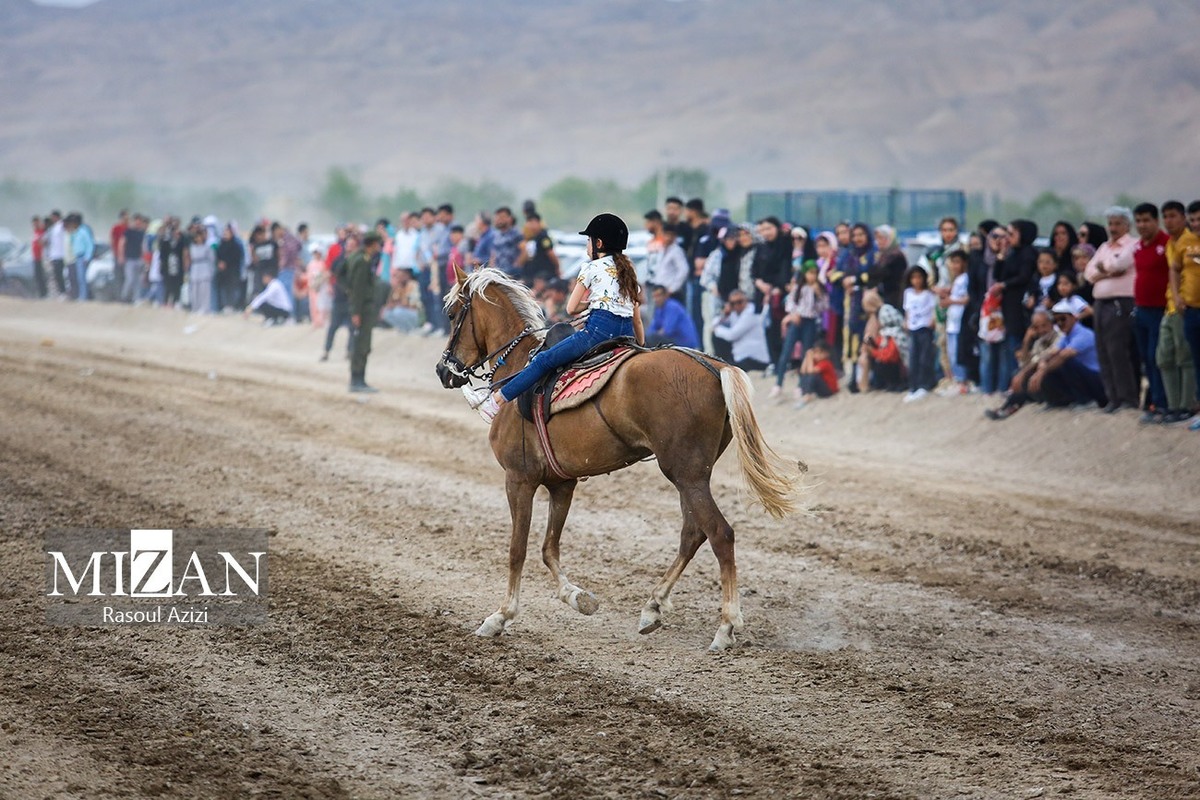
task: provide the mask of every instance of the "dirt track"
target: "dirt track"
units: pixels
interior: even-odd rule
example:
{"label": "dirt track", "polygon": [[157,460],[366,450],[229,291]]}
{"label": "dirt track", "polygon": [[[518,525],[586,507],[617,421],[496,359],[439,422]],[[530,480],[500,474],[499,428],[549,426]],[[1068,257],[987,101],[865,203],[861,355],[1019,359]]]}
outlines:
{"label": "dirt track", "polygon": [[[560,603],[532,546],[520,619],[509,636],[483,641],[470,633],[502,600],[508,539],[503,483],[479,419],[434,380],[432,367],[443,343],[378,333],[368,377],[384,391],[362,403],[345,394],[345,361],[316,364],[320,335],[305,328],[262,329],[240,319],[204,320],[148,309],[0,302],[0,797],[794,796],[815,797],[1200,797],[1200,562],[1199,437],[1088,413],[1023,413],[1001,425],[981,420],[982,398],[934,399],[904,407],[896,396],[842,397],[799,411],[760,404],[760,421],[777,449],[810,464],[809,516],[775,522],[747,504],[729,453],[716,473],[716,497],[736,530],[746,628],[733,652],[708,654],[719,599],[714,558],[704,547],[676,589],[675,612],[652,637],[635,633],[639,609],[677,547],[677,495],[651,462],[581,484],[563,541],[564,565],[575,582],[599,595],[602,609],[586,619]],[[41,535],[48,527],[219,527],[271,528],[271,622],[252,629],[59,629],[43,625]],[[539,504],[534,540],[546,517]]]}

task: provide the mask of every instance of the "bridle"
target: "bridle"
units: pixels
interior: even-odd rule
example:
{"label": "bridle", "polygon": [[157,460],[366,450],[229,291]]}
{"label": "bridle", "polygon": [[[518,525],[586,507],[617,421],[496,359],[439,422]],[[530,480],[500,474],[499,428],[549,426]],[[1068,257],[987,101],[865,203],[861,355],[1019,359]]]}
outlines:
{"label": "bridle", "polygon": [[[466,320],[471,312],[474,296],[469,294],[464,301],[462,309],[454,323],[449,341],[440,362],[451,374],[469,383],[473,380],[478,380],[490,387],[496,371],[502,366],[521,341],[536,332],[547,328],[535,329],[526,324],[521,332],[504,345],[481,358],[472,365],[467,367],[454,353],[462,332]],[[489,371],[482,371],[483,366],[489,362],[493,365]]]}

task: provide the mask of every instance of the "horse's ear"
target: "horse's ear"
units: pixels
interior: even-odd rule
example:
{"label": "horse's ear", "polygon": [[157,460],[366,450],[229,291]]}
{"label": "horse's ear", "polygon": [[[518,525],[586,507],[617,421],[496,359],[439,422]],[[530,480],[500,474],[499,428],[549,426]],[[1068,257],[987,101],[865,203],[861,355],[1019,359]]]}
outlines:
{"label": "horse's ear", "polygon": [[465,284],[467,280],[467,275],[458,264],[454,265],[456,280],[457,284],[461,286]]}

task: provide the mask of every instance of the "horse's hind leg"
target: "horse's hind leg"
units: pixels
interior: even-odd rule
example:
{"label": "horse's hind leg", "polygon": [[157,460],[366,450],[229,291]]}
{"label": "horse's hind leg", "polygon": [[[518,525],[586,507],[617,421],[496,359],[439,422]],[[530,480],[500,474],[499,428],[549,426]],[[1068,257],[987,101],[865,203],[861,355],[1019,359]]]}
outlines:
{"label": "horse's hind leg", "polygon": [[522,475],[515,475],[510,471],[507,476],[506,487],[512,520],[512,529],[510,542],[508,587],[505,601],[501,608],[486,618],[475,633],[480,636],[499,636],[518,615],[521,577],[525,560],[532,513],[532,504],[536,486]]}
{"label": "horse's hind leg", "polygon": [[573,480],[548,487],[550,495],[550,507],[547,528],[542,549],[543,561],[558,583],[558,598],[583,615],[592,615],[599,609],[599,602],[593,593],[572,584],[561,567],[559,559],[559,547],[560,539],[571,504],[577,482]]}
{"label": "horse's hind leg", "polygon": [[657,630],[662,625],[662,613],[671,613],[670,592],[706,538],[705,534],[695,523],[694,517],[689,511],[681,490],[684,520],[680,535],[680,543],[678,553],[674,561],[652,593],[650,598],[643,608],[639,623],[639,633],[648,634]]}
{"label": "horse's hind leg", "polygon": [[[680,555],[646,607],[648,611],[662,591],[665,598],[678,575],[704,539],[708,541],[719,564],[722,593],[721,622],[709,650],[723,650],[735,643],[734,631],[743,626],[734,555],[734,532],[713,499],[707,477],[686,484],[679,482],[684,519],[684,529],[681,538]],[[689,549],[685,557],[685,544]],[[694,538],[688,539],[689,531]],[[647,619],[643,611],[643,622]]]}
{"label": "horse's hind leg", "polygon": [[719,565],[722,594],[720,625],[709,649],[715,651],[723,650],[735,643],[734,632],[743,627],[743,618],[741,613],[734,550],[734,531],[717,507],[707,484],[700,505],[703,509],[704,529]]}

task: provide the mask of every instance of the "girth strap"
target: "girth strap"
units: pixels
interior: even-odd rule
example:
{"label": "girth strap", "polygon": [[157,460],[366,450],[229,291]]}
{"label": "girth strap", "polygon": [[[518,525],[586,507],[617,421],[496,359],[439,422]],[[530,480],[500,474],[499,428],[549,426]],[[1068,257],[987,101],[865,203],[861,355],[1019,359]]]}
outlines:
{"label": "girth strap", "polygon": [[545,415],[545,408],[543,402],[535,402],[533,410],[534,424],[537,435],[548,465],[551,471],[559,478],[565,480],[570,480],[574,477],[566,473],[559,464],[554,454],[549,437]]}

